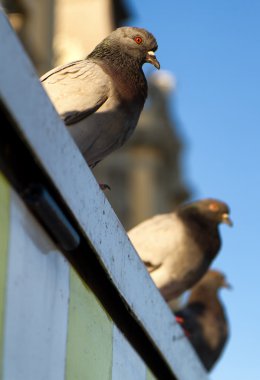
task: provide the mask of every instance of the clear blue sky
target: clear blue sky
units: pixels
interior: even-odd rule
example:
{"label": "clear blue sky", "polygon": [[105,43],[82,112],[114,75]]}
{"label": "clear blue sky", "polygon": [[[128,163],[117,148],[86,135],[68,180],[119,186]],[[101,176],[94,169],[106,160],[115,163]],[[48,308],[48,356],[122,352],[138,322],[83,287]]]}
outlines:
{"label": "clear blue sky", "polygon": [[254,0],[249,1],[235,0],[202,1],[186,0],[179,1],[169,0],[160,1],[133,0],[129,1],[136,13],[133,25],[145,27],[155,35],[159,45],[158,56],[162,68],[170,71],[177,77],[177,90],[173,102],[180,124],[181,133],[187,138],[188,146],[185,158],[186,176],[196,190],[195,197],[213,196],[228,202],[231,208],[231,215],[234,222],[233,230],[222,225],[223,248],[213,266],[225,272],[234,289],[229,292],[223,289],[222,296],[231,323],[231,338],[222,358],[211,375],[211,380],[260,380],[260,374],[260,330],[259,326],[260,316],[259,294],[260,284],[260,231],[259,226],[260,204],[259,200],[260,186],[259,164],[260,152],[260,1]]}

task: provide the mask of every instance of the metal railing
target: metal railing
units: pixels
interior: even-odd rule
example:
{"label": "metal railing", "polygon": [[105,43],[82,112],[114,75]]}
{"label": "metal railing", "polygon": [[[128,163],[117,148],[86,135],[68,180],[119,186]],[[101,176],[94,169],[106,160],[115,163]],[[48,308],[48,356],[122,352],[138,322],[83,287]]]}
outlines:
{"label": "metal railing", "polygon": [[208,378],[201,364],[153,282],[130,242],[123,228],[84,160],[49,100],[41,85],[33,68],[3,12],[0,10],[0,98],[1,104],[0,113],[1,117],[0,136],[0,167],[9,181],[52,238],[59,246],[61,250],[83,281],[87,283],[116,324],[153,372],[159,379],[203,380]]}

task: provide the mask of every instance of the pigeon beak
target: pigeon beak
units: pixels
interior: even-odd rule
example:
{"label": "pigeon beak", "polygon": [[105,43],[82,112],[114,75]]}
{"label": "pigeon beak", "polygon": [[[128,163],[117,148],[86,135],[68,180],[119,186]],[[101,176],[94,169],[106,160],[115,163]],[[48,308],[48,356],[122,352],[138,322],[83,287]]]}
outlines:
{"label": "pigeon beak", "polygon": [[231,284],[225,280],[222,285],[222,287],[227,289],[232,290],[233,288]]}
{"label": "pigeon beak", "polygon": [[230,226],[233,226],[233,223],[229,216],[229,214],[225,213],[222,215],[222,223],[224,223]]}
{"label": "pigeon beak", "polygon": [[159,71],[160,68],[160,64],[159,62],[156,58],[155,53],[152,51],[148,51],[146,57],[146,62],[150,63],[155,66]]}

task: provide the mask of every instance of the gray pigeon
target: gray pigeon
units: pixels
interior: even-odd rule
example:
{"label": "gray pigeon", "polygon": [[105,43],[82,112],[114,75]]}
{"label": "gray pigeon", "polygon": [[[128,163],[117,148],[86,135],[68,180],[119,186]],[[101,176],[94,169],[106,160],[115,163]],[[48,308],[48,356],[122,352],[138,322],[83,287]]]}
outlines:
{"label": "gray pigeon", "polygon": [[222,288],[230,288],[230,286],[227,282],[225,276],[219,271],[210,270],[204,276],[192,289],[186,306],[177,312],[175,313],[176,319],[181,325],[190,341],[205,367],[209,372],[221,355],[228,339],[229,327],[224,307],[219,298],[218,291]]}
{"label": "gray pigeon", "polygon": [[85,59],[60,66],[48,72],[40,78],[57,111],[63,119],[89,166],[93,167],[106,156],[123,145],[134,131],[147,96],[147,82],[141,67],[145,62],[149,62],[159,70],[160,66],[154,53],[157,48],[157,43],[153,35],[144,29],[132,27],[123,27],[115,30],[99,44],[95,48]]}
{"label": "gray pigeon", "polygon": [[128,232],[129,237],[142,260],[150,273],[152,278],[166,300],[167,301],[177,297],[192,286],[205,274],[220,248],[221,242],[218,227],[220,223],[233,224],[229,218],[229,207],[224,203],[214,199],[205,199],[182,205],[178,207],[175,212],[155,216],[143,222]]}

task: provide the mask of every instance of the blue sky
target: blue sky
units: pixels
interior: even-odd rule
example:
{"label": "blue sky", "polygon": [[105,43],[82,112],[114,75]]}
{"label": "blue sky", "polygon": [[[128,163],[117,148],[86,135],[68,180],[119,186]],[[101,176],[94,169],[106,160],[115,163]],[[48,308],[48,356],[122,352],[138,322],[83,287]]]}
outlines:
{"label": "blue sky", "polygon": [[135,14],[133,25],[145,27],[156,36],[159,46],[157,56],[161,64],[161,68],[171,71],[177,79],[177,90],[172,100],[179,122],[180,132],[188,142],[184,162],[187,179],[194,188],[194,197],[214,196],[228,202],[231,208],[231,215],[234,222],[233,229],[221,226],[223,246],[218,258],[214,261],[214,266],[225,272],[234,289],[230,292],[223,290],[221,295],[225,304],[231,327],[231,338],[224,354],[211,375],[211,380],[246,380],[260,380],[259,354],[260,328],[259,329],[260,311],[259,299],[260,277],[259,221],[260,209],[259,195],[260,189],[259,159],[260,155],[260,106],[259,102],[260,74],[260,2],[252,0],[248,2],[240,0],[197,1],[187,0],[178,1],[170,0],[158,1],[130,0]]}

